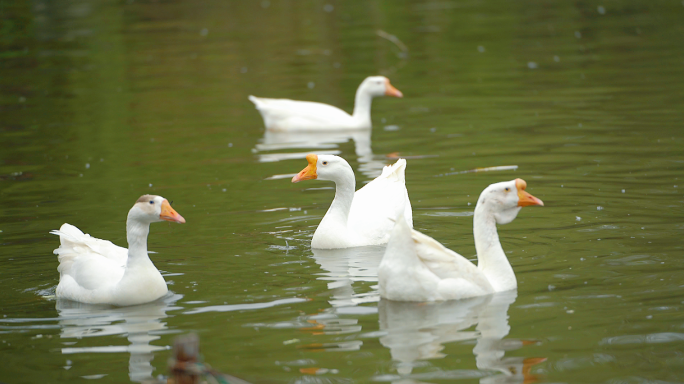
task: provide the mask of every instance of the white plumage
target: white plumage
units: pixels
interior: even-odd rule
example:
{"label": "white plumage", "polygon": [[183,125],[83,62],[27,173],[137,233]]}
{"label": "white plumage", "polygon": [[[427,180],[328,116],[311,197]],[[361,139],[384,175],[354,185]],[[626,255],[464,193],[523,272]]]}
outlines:
{"label": "white plumage", "polygon": [[317,178],[323,180],[335,181],[336,187],[335,198],[315,232],[311,244],[313,248],[329,249],[384,244],[389,240],[389,235],[396,221],[402,216],[407,226],[412,226],[412,211],[405,183],[405,174],[406,160],[400,159],[393,165],[385,167],[381,175],[357,191],[355,191],[355,180],[353,171],[345,159],[332,155],[315,155],[311,154],[306,157],[309,165],[293,178],[293,182]]}
{"label": "white plumage", "polygon": [[262,116],[266,129],[276,131],[311,131],[353,129],[371,129],[370,107],[373,97],[386,95],[396,97],[403,97],[402,93],[392,86],[387,78],[380,76],[373,76],[365,79],[358,88],[356,93],[354,110],[351,115],[336,107],[318,102],[300,101],[285,99],[276,99],[255,97],[250,95],[249,100],[253,102]]}
{"label": "white plumage", "polygon": [[143,195],[129,211],[127,222],[127,235],[129,249],[115,245],[109,241],[94,238],[70,224],[63,224],[60,229],[49,232],[60,237],[60,247],[53,252],[58,255],[60,280],[56,290],[56,297],[92,304],[135,305],[155,300],[168,292],[164,279],[149,258],[147,251],[147,238],[150,223],[164,220],[182,223],[186,221],[170,205],[167,200],[159,196]]}
{"label": "white plumage", "polygon": [[388,246],[378,269],[379,289],[381,297],[398,301],[434,301],[462,299],[515,289],[517,284],[513,270],[500,244],[495,224],[505,224],[511,222],[523,206],[534,205],[543,205],[543,202],[525,191],[526,183],[521,179],[489,185],[482,193],[475,208],[474,221],[474,236],[478,259],[477,266],[459,254],[448,249],[434,239],[408,227],[403,221],[399,220],[392,231]]}

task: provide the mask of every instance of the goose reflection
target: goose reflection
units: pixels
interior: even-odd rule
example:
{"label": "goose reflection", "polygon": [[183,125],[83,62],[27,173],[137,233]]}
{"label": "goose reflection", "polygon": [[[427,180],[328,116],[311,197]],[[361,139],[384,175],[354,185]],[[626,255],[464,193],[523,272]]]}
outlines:
{"label": "goose reflection", "polygon": [[[539,358],[505,357],[505,351],[517,349],[534,341],[511,339],[503,339],[510,331],[507,311],[518,295],[516,291],[509,291],[487,296],[464,300],[429,303],[397,302],[383,299],[378,304],[380,329],[387,333],[379,339],[383,346],[389,348],[393,360],[397,361],[397,370],[401,378],[394,382],[412,383],[431,378],[431,374],[412,374],[413,368],[419,365],[418,361],[444,357],[442,351],[445,343],[475,339],[476,343],[473,351],[478,369],[485,371],[497,371],[502,374],[488,375],[480,378],[480,383],[532,383],[538,379],[529,373],[532,366],[547,359]],[[455,371],[447,374],[448,377],[462,377],[464,373]],[[444,371],[439,377],[444,378]],[[470,330],[474,324],[476,329]]]}
{"label": "goose reflection", "polygon": [[318,154],[331,154],[340,155],[338,144],[347,143],[350,139],[354,141],[357,158],[360,164],[359,171],[367,177],[374,178],[380,175],[385,164],[385,157],[376,159],[371,148],[371,129],[364,130],[320,132],[277,132],[266,130],[262,142],[256,145],[257,152],[277,151],[287,149],[307,149],[300,153],[263,153],[258,155],[259,162],[270,162],[294,159],[303,159],[311,150],[315,150]]}
{"label": "goose reflection", "polygon": [[[155,340],[159,339],[161,334],[168,332],[166,323],[161,320],[169,316],[168,311],[181,309],[174,305],[183,295],[170,293],[155,302],[140,305],[125,307],[116,307],[105,305],[92,305],[66,300],[58,300],[56,303],[61,331],[60,337],[64,339],[75,339],[72,346],[61,349],[62,354],[87,353],[113,353],[126,352],[130,353],[129,366],[129,378],[135,382],[141,382],[153,378],[152,374],[154,369],[151,364],[154,357],[154,352],[169,349],[165,346],[157,346],[150,344]],[[82,338],[109,336],[114,335],[126,335],[130,344],[118,346],[77,346]]]}
{"label": "goose reflection", "polygon": [[368,282],[377,283],[377,269],[385,250],[385,246],[367,246],[341,249],[312,249],[315,261],[326,271],[318,274],[317,280],[328,281],[328,287],[332,292],[333,297],[330,303],[333,307],[347,307],[369,302],[376,302],[380,299],[377,290],[355,292],[361,289],[354,287],[354,282]]}

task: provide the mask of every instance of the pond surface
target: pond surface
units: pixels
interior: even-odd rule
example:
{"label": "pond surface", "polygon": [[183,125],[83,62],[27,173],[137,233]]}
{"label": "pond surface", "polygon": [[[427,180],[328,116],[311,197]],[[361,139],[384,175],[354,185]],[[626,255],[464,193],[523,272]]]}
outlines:
{"label": "pond surface", "polygon": [[[684,382],[684,207],[684,5],[678,1],[365,1],[133,1],[4,1],[0,7],[0,304],[0,381],[9,383],[142,382],[167,372],[168,347],[179,333],[198,332],[206,361],[217,369],[255,383],[444,382],[562,382]],[[490,183],[521,177],[546,206],[523,209],[514,223],[499,227],[500,238],[518,278],[518,291],[470,300],[430,304],[379,301],[376,270],[384,248],[374,247],[335,251],[311,250],[310,238],[334,196],[331,183],[313,180],[292,185],[288,177],[304,168],[307,152],[340,154],[352,164],[359,187],[400,156],[408,159],[406,175],[416,228],[473,260],[472,213],[478,194]],[[89,306],[55,300],[58,237],[47,233],[67,221],[92,235],[125,246],[125,217],[135,200],[144,193],[161,194],[187,219],[187,224],[154,223],[149,239],[151,258],[164,275],[172,292],[159,302],[127,308]],[[352,134],[302,135],[264,134],[263,121],[246,96],[284,97],[327,102],[351,112],[355,90],[366,75],[386,74],[405,97],[376,99],[372,107],[373,131]],[[500,166],[484,173],[468,171]]]}

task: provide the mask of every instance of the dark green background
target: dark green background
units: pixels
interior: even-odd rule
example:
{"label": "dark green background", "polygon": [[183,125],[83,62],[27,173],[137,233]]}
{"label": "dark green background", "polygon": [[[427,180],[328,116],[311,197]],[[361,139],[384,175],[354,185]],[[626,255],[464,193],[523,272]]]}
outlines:
{"label": "dark green background", "polygon": [[[395,152],[408,157],[407,185],[414,210],[415,227],[467,257],[474,257],[471,214],[479,192],[490,183],[521,177],[546,206],[524,209],[513,224],[500,227],[500,236],[519,280],[518,297],[509,310],[508,357],[548,359],[531,367],[539,382],[683,382],[684,264],[682,257],[684,166],[684,5],[679,1],[406,1],[396,0],[292,1],[0,1],[0,10],[0,380],[9,383],[71,383],[101,376],[100,382],[127,382],[130,343],[163,347],[143,351],[159,373],[166,373],[167,347],[177,333],[199,332],[205,357],[214,367],[254,382],[364,382],[396,378],[398,363],[382,343],[373,276],[354,280],[352,288],[360,306],[335,307],[338,291],[330,290],[325,279],[342,280],[361,272],[346,266],[346,257],[362,265],[374,257],[334,255],[339,271],[331,273],[309,250],[310,237],[333,197],[329,183],[314,181],[293,185],[288,180],[269,177],[296,173],[306,165],[303,155],[316,149],[338,152],[357,170],[371,164],[357,158],[353,141],[323,145],[263,146],[263,122],[246,95],[323,101],[351,111],[355,89],[366,75],[385,74],[406,97],[402,99],[376,99],[373,106],[372,164],[394,162],[384,156]],[[57,302],[41,297],[53,293],[58,280],[55,236],[47,234],[66,221],[97,237],[125,245],[126,210],[144,193],[162,194],[187,220],[187,225],[153,224],[149,242],[152,258],[178,296],[138,309],[56,308]],[[473,353],[476,334],[443,345],[442,357],[413,362],[414,379],[425,382],[473,381],[501,372],[477,369]],[[519,170],[436,176],[451,172],[516,164]],[[409,48],[405,56],[395,44],[375,34],[378,29],[396,36]],[[374,173],[356,172],[359,186]],[[328,368],[315,376],[299,368]],[[263,161],[289,154],[294,160]]]}

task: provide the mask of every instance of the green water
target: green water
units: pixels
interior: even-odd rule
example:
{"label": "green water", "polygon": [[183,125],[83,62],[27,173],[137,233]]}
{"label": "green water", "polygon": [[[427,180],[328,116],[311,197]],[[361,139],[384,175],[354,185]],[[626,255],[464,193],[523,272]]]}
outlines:
{"label": "green water", "polygon": [[[168,347],[177,334],[198,332],[205,358],[213,367],[255,383],[444,382],[551,382],[632,383],[684,381],[684,261],[682,255],[684,188],[684,5],[678,1],[342,1],[38,1],[0,1],[0,380],[7,383],[140,382],[167,372]],[[375,272],[383,247],[323,252],[309,249],[310,238],[334,196],[330,184],[317,180],[292,185],[286,176],[305,168],[304,154],[314,151],[344,155],[356,172],[358,186],[374,177],[393,153],[409,158],[406,175],[416,228],[467,257],[474,258],[471,215],[479,192],[490,183],[521,177],[546,206],[523,209],[515,222],[499,228],[501,240],[518,278],[518,292],[466,301],[428,305],[378,301]],[[152,259],[165,276],[172,294],[156,303],[128,308],[93,307],[46,299],[58,282],[55,236],[47,234],[67,221],[92,235],[125,246],[125,214],[139,196],[146,193],[163,195],[188,222],[153,224],[149,240]],[[261,118],[246,96],[284,97],[326,102],[351,111],[355,89],[365,76],[385,74],[406,97],[374,100],[372,136],[265,136]],[[517,170],[459,173],[477,168],[513,165]],[[397,37],[408,50],[377,34],[378,29]]]}

